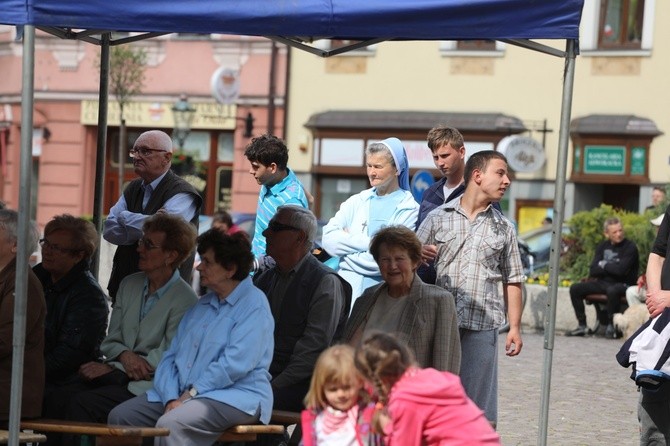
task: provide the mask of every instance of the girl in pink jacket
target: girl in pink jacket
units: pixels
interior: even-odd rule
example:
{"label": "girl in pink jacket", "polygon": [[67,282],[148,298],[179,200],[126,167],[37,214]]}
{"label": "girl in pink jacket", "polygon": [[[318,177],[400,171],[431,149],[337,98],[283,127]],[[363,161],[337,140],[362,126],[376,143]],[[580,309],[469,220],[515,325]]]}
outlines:
{"label": "girl in pink jacket", "polygon": [[483,413],[466,395],[458,376],[430,368],[423,369],[416,367],[409,349],[390,334],[375,332],[368,336],[356,350],[355,365],[362,374],[374,387],[379,399],[378,407],[379,411],[375,416],[374,426],[383,433],[386,446],[500,445],[500,438],[486,419]]}
{"label": "girl in pink jacket", "polygon": [[369,403],[370,398],[363,390],[363,382],[354,365],[354,349],[347,345],[337,345],[325,350],[317,360],[305,402],[306,409],[302,413],[303,446],[376,446],[381,444],[380,436],[371,431],[371,421],[375,406]]}

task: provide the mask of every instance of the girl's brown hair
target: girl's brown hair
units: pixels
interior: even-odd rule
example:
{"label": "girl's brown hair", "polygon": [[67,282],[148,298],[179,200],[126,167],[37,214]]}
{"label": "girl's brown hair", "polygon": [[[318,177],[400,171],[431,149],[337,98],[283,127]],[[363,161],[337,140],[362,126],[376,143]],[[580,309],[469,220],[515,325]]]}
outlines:
{"label": "girl's brown hair", "polygon": [[408,368],[414,366],[415,362],[412,354],[408,347],[395,337],[387,333],[379,332],[371,332],[356,349],[354,361],[356,367],[363,376],[372,383],[378,396],[380,402],[385,405],[388,401],[389,392],[394,383],[399,379]]}
{"label": "girl's brown hair", "polygon": [[323,351],[317,360],[311,380],[309,390],[305,398],[305,406],[309,409],[315,409],[320,410],[325,408],[328,404],[324,392],[324,388],[328,383],[345,384],[355,380],[361,380],[354,364],[354,349],[348,345],[340,344],[331,347]]}

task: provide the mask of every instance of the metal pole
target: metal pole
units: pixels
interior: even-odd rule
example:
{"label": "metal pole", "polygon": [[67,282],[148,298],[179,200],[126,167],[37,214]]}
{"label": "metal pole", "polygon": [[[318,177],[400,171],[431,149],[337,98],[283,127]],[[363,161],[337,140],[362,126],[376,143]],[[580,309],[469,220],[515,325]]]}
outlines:
{"label": "metal pole", "polygon": [[34,71],[34,46],[35,30],[34,26],[26,25],[24,29],[23,42],[21,130],[21,144],[20,159],[17,248],[14,305],[13,340],[11,386],[9,422],[9,444],[17,446],[19,442],[19,432],[23,378],[27,304],[27,287],[29,263],[29,258],[32,253],[27,251],[30,229],[31,193],[33,115]]}
{"label": "metal pole", "polygon": [[[93,222],[99,234],[102,233],[103,198],[104,188],[105,166],[105,150],[107,135],[108,86],[110,53],[110,33],[103,33],[101,40],[100,71],[99,94],[98,126],[97,141],[96,164],[96,174],[94,195],[93,218]],[[100,249],[97,249],[92,260],[91,270],[96,279],[98,278],[99,269]]]}
{"label": "metal pole", "polygon": [[268,106],[268,121],[267,132],[271,134],[275,134],[275,113],[276,107],[275,103],[276,89],[276,69],[278,53],[278,48],[276,42],[272,41],[269,77]]}
{"label": "metal pole", "polygon": [[119,158],[118,171],[119,180],[118,189],[118,193],[119,199],[123,193],[124,185],[124,172],[126,156],[126,128],[125,119],[122,111],[121,116],[119,131],[119,135],[118,154]]}
{"label": "metal pole", "polygon": [[564,217],[565,189],[567,170],[567,160],[569,141],[569,131],[574,81],[576,50],[577,40],[568,40],[567,42],[561,114],[560,122],[555,196],[549,269],[548,299],[544,333],[544,360],[541,390],[541,408],[538,438],[538,446],[547,446],[547,436],[552,364],[555,335],[556,307],[559,276],[559,264],[561,248],[562,226]]}

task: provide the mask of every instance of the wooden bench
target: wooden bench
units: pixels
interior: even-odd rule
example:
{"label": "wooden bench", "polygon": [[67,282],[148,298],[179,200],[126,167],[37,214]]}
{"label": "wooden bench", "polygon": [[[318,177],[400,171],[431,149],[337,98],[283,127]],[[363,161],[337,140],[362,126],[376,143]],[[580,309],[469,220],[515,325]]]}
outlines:
{"label": "wooden bench", "polygon": [[[43,443],[47,440],[45,435],[31,433],[19,432],[19,444],[23,444],[36,442]],[[8,444],[9,440],[9,431],[5,430],[0,430],[0,444]]]}
{"label": "wooden bench", "polygon": [[37,420],[21,421],[21,429],[27,429],[39,432],[79,435],[89,437],[95,437],[95,446],[116,445],[141,445],[143,437],[148,437],[165,436],[169,435],[169,430],[164,428],[108,425],[104,424],[60,420],[42,419]]}
{"label": "wooden bench", "polygon": [[[27,429],[39,432],[49,432],[94,437],[96,446],[103,446],[112,445],[116,446],[125,445],[131,446],[141,445],[143,437],[169,436],[169,429],[152,427],[121,426],[60,420],[39,419],[21,422],[21,429]],[[262,425],[239,425],[230,428],[220,435],[217,441],[226,443],[235,442],[255,441],[258,434],[282,434],[285,426],[279,425]]]}
{"label": "wooden bench", "polygon": [[226,443],[235,442],[240,442],[255,441],[258,434],[284,434],[284,426],[271,424],[267,425],[257,424],[259,425],[239,425],[230,428],[220,435],[217,441]]}
{"label": "wooden bench", "polygon": [[297,412],[293,412],[280,410],[273,410],[270,423],[283,425],[286,428],[291,425],[296,425],[289,438],[288,446],[299,445],[302,435],[301,424],[301,414]]}
{"label": "wooden bench", "polygon": [[[596,321],[593,327],[588,330],[592,334],[597,332],[600,327],[600,315],[602,312],[606,312],[607,304],[607,294],[589,294],[584,297],[585,304],[589,304],[594,305],[595,310],[596,314]],[[625,292],[621,297],[621,308],[622,312],[628,307]]]}

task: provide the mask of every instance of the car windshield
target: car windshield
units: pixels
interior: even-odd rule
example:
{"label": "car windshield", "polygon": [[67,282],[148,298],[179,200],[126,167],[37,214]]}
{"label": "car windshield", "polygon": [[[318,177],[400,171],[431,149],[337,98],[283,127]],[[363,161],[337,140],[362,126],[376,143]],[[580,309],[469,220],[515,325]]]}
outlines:
{"label": "car windshield", "polygon": [[527,245],[530,251],[533,252],[541,251],[543,249],[551,245],[551,241],[552,233],[549,229],[549,231],[539,232],[541,233],[530,234],[527,238],[522,235],[519,236]]}

